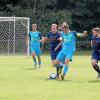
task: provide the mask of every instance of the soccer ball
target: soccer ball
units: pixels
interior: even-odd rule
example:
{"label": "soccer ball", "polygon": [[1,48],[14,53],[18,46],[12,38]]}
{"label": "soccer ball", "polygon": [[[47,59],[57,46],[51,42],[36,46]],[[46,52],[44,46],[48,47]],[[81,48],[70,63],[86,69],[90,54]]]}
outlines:
{"label": "soccer ball", "polygon": [[56,79],[57,74],[56,76],[56,74],[51,72],[49,76],[49,79]]}

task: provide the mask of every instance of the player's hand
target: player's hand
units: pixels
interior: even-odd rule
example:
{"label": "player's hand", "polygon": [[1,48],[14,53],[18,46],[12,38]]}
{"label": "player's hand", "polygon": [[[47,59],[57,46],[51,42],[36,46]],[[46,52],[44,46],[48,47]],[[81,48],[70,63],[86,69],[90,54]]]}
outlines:
{"label": "player's hand", "polygon": [[45,39],[46,38],[42,37],[41,42],[44,44]]}
{"label": "player's hand", "polygon": [[87,36],[87,31],[84,31],[83,34],[84,37]]}

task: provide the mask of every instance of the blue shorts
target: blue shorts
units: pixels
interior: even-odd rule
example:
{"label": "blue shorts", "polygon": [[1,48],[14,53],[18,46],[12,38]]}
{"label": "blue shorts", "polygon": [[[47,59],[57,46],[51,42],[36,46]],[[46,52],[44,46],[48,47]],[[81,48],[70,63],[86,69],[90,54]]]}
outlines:
{"label": "blue shorts", "polygon": [[60,51],[50,51],[51,60],[55,60]]}
{"label": "blue shorts", "polygon": [[66,59],[70,60],[71,61],[72,61],[72,57],[73,57],[75,51],[65,52],[62,50],[60,50],[62,51],[58,54],[57,59],[58,60],[62,62],[65,62]]}
{"label": "blue shorts", "polygon": [[100,53],[99,55],[95,54],[92,54],[92,59],[95,59],[97,62],[100,61]]}
{"label": "blue shorts", "polygon": [[31,54],[34,53],[38,56],[39,56],[41,55],[41,51],[40,46],[36,46],[32,45],[30,46],[31,52]]}

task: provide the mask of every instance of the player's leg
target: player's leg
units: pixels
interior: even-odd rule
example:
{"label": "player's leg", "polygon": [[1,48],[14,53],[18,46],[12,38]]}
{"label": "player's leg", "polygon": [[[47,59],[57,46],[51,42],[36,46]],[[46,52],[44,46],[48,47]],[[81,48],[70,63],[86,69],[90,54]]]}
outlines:
{"label": "player's leg", "polygon": [[56,66],[55,66],[56,58],[57,56],[56,51],[50,51],[50,54],[53,67],[57,67],[56,68],[56,74],[58,75],[59,68]]}
{"label": "player's leg", "polygon": [[36,58],[34,46],[31,46],[31,52],[34,63],[34,67],[36,68],[37,63]]}
{"label": "player's leg", "polygon": [[66,58],[65,56],[65,61],[63,71],[60,75],[60,77],[63,81],[64,79],[64,78],[68,71],[70,59],[71,61],[74,53],[73,51],[71,52],[66,53],[68,52],[65,53]]}
{"label": "player's leg", "polygon": [[36,46],[35,51],[38,59],[39,69],[41,66],[41,51],[40,46]]}
{"label": "player's leg", "polygon": [[93,56],[95,57],[92,57],[91,63],[93,67],[98,74],[98,78],[100,78],[100,69],[97,63],[98,61],[97,57]]}
{"label": "player's leg", "polygon": [[68,67],[70,60],[69,59],[65,59],[65,63],[63,67],[64,67],[63,70],[63,72],[59,75],[61,76],[59,76],[61,80],[64,80],[64,78],[66,74],[68,71]]}
{"label": "player's leg", "polygon": [[[56,67],[58,75],[59,77],[59,75],[62,71],[64,60],[64,56],[62,60],[60,63],[59,62],[57,69]],[[56,57],[57,59],[57,57],[60,52],[61,51],[56,51],[55,53]]]}
{"label": "player's leg", "polygon": [[64,62],[65,56],[62,51],[58,54],[58,55],[56,59],[56,60],[60,62],[55,64],[57,65],[55,65],[57,70],[57,76],[59,79],[59,75],[62,71],[63,63],[61,62]]}
{"label": "player's leg", "polygon": [[38,59],[39,69],[41,66],[41,58],[42,57],[38,56],[37,55]]}

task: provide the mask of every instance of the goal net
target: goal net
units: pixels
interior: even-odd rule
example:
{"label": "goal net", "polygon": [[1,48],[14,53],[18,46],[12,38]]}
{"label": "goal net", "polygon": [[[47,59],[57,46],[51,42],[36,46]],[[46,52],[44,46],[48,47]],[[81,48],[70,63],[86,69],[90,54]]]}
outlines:
{"label": "goal net", "polygon": [[0,54],[6,55],[9,54],[15,54],[13,55],[18,54],[29,54],[29,46],[26,45],[26,41],[27,35],[29,32],[29,18],[27,17],[0,17]]}

